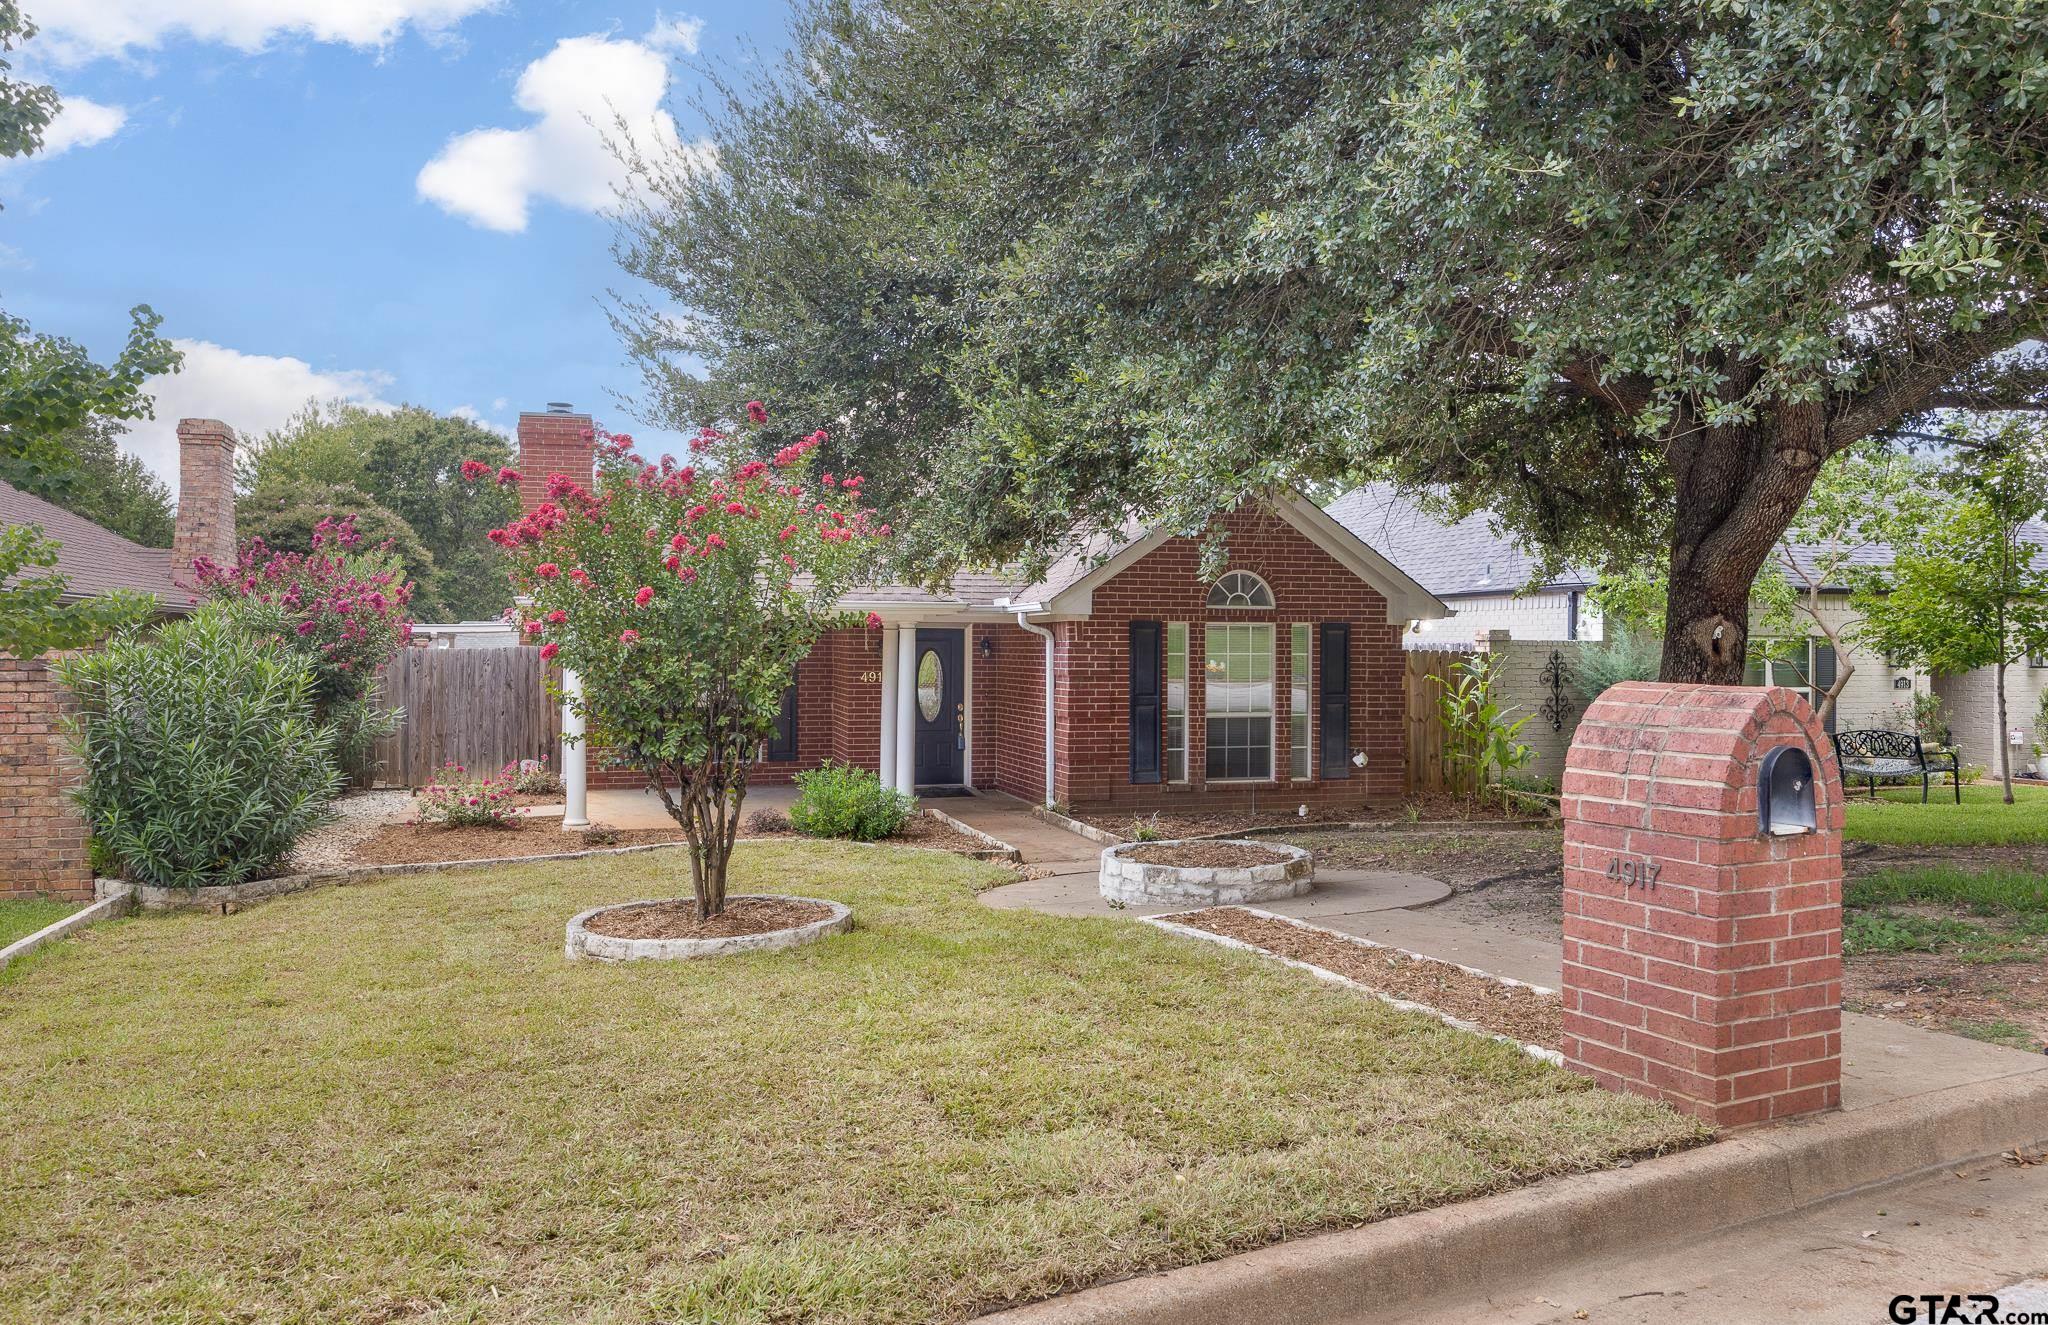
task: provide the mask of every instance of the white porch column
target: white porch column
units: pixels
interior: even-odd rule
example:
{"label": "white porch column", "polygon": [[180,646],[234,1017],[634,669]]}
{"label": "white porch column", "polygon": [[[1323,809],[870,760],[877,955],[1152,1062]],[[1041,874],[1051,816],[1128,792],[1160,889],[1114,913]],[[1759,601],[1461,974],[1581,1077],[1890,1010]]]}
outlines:
{"label": "white porch column", "polygon": [[899,627],[885,624],[882,631],[882,645],[879,690],[880,725],[878,734],[879,778],[882,785],[892,787],[896,785],[896,695],[895,684],[898,652],[900,647]]}
{"label": "white porch column", "polygon": [[914,717],[917,711],[916,680],[918,657],[915,627],[903,627],[898,647],[894,713],[896,728],[895,788],[907,795],[915,795]]}
{"label": "white porch column", "polygon": [[585,731],[585,722],[568,701],[572,698],[580,699],[583,692],[580,676],[574,671],[565,669],[562,680],[565,695],[563,707],[563,738],[559,765],[564,784],[566,804],[562,830],[580,829],[589,826],[587,812],[587,742],[581,739]]}

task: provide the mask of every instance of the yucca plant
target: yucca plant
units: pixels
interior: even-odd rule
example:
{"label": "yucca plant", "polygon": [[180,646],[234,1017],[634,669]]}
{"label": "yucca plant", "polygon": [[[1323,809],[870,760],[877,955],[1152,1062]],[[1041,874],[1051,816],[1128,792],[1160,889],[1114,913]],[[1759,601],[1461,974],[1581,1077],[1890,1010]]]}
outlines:
{"label": "yucca plant", "polygon": [[62,660],[57,672],[77,703],[65,726],[73,750],[85,768],[83,784],[75,793],[99,851],[129,880],[155,886],[188,888],[240,882],[274,873],[301,835],[333,818],[332,803],[344,784],[335,759],[335,733],[314,717],[313,673],[287,651],[252,637],[222,607],[208,606],[153,633],[129,632],[98,651]]}

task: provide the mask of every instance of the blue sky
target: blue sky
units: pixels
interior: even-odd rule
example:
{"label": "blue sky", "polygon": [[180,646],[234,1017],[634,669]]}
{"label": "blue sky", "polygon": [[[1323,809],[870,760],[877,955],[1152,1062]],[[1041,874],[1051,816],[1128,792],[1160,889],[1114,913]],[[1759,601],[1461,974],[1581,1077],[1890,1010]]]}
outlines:
{"label": "blue sky", "polygon": [[0,305],[40,330],[73,336],[103,359],[119,350],[131,304],[150,303],[187,352],[187,371],[155,386],[159,418],[132,431],[129,445],[176,485],[170,431],[179,415],[216,415],[249,432],[274,426],[312,394],[464,411],[507,429],[520,411],[564,399],[645,436],[610,395],[639,388],[600,306],[608,288],[626,288],[609,252],[611,225],[600,213],[612,168],[585,117],[612,109],[687,150],[702,129],[685,104],[698,79],[686,59],[734,70],[752,48],[771,57],[784,38],[785,4],[603,5],[562,0],[25,0],[44,33],[18,54],[20,67],[68,97],[47,155],[0,169]]}

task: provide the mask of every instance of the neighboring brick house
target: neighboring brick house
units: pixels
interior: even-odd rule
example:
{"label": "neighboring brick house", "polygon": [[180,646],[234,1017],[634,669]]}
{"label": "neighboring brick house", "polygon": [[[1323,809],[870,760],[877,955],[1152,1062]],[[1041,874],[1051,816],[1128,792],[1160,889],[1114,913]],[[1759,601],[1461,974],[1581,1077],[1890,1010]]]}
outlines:
{"label": "neighboring brick house", "polygon": [[[189,610],[191,564],[198,555],[231,561],[234,555],[233,432],[219,421],[188,419],[179,422],[181,493],[172,550],[145,548],[68,511],[0,482],[0,523],[36,525],[60,544],[56,569],[68,578],[63,601],[77,601],[119,589],[155,595],[167,615]],[[46,895],[64,898],[89,898],[92,890],[86,831],[67,794],[77,775],[62,742],[60,723],[66,699],[46,659],[23,660],[0,653],[0,898]]]}
{"label": "neighboring brick house", "polygon": [[[1252,803],[1269,806],[1384,803],[1404,794],[1403,631],[1445,613],[1443,605],[1382,555],[1307,500],[1278,495],[1220,518],[1229,544],[1228,567],[1213,580],[1199,574],[1201,539],[1133,528],[1078,545],[1034,582],[1020,574],[962,574],[943,593],[886,583],[852,591],[843,606],[880,617],[883,628],[831,632],[800,664],[758,781],[777,782],[829,759],[871,768],[899,789],[995,789],[1029,800],[1142,809]],[[586,479],[594,466],[589,441],[565,458],[561,436],[585,437],[587,417],[552,412],[520,416],[521,470],[529,483],[557,472]],[[637,770],[592,770],[592,784],[638,785]]]}

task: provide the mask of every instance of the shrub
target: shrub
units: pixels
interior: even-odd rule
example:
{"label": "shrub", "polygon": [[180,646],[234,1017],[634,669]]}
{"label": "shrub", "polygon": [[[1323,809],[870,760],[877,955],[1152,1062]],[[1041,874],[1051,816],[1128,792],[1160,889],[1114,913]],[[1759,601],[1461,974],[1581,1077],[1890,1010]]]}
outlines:
{"label": "shrub", "polygon": [[248,635],[226,611],[210,606],[151,635],[125,634],[100,651],[60,661],[57,672],[77,701],[66,731],[86,774],[76,795],[98,850],[128,879],[155,886],[188,888],[239,882],[272,874],[302,834],[328,821],[343,782],[335,762],[335,733],[314,717],[314,675],[294,655]]}
{"label": "shrub", "polygon": [[749,835],[762,836],[782,835],[796,830],[788,815],[774,810],[765,810],[753,813],[746,820],[744,828]]}
{"label": "shrub", "polygon": [[902,828],[916,807],[913,799],[892,788],[884,787],[875,773],[859,768],[829,762],[817,770],[798,774],[795,779],[800,794],[788,818],[797,831],[809,836],[872,841],[892,836]]}
{"label": "shrub", "polygon": [[524,760],[507,766],[505,772],[511,777],[513,790],[522,795],[551,796],[563,794],[565,789],[562,778],[549,766],[547,757],[536,760]]}
{"label": "shrub", "polygon": [[1658,679],[1661,667],[1661,643],[1651,636],[1638,634],[1616,624],[1608,638],[1583,649],[1572,667],[1572,682],[1582,701],[1589,704],[1614,685],[1625,681]]}
{"label": "shrub", "polygon": [[515,792],[516,766],[511,764],[496,774],[473,775],[460,764],[451,761],[444,765],[437,780],[422,789],[418,797],[417,822],[449,828],[509,826],[515,818],[512,801]]}

